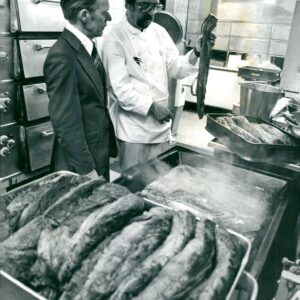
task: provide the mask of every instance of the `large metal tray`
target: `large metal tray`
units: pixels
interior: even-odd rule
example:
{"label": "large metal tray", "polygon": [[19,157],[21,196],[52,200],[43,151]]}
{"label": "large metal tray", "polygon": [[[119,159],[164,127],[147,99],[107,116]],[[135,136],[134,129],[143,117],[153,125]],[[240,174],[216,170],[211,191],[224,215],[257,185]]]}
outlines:
{"label": "large metal tray", "polygon": [[240,300],[241,298],[245,300],[256,300],[257,298],[258,290],[258,286],[257,282],[253,276],[247,272],[243,272],[243,273],[232,295],[230,300]]}
{"label": "large metal tray", "polygon": [[10,191],[0,196],[0,201],[4,201],[7,205],[8,199],[14,198],[14,194],[16,196],[30,187],[31,188],[37,187],[42,184],[59,177],[62,176],[78,176],[78,174],[68,171],[58,171],[42,177],[31,182],[29,182]]}
{"label": "large metal tray", "polygon": [[[0,269],[0,299],[27,300],[47,300],[5,272]],[[28,187],[32,188],[48,181],[59,177],[60,176],[77,176],[78,174],[66,171],[59,171],[46,176],[24,185],[13,190],[1,196],[1,201],[8,202],[8,199],[12,199],[14,195],[16,196],[20,193],[25,191]],[[251,244],[249,240],[245,237],[234,231],[228,230],[232,237],[238,239],[240,243],[244,249],[244,256],[240,268],[232,286],[225,300],[230,300],[233,294],[234,290],[238,283],[239,279],[242,275],[249,259],[250,252],[251,248]],[[151,201],[147,201],[152,205]],[[165,208],[170,209],[169,206]],[[114,182],[118,181],[120,180],[118,179]],[[240,282],[243,284],[243,281]],[[153,205],[157,205],[156,203]]]}
{"label": "large metal tray", "polygon": [[[257,278],[262,267],[280,222],[282,214],[282,209],[286,204],[287,181],[265,175],[228,164],[219,161],[213,157],[200,154],[183,147],[176,146],[154,159],[145,164],[141,164],[133,167],[124,172],[122,176],[113,182],[126,186],[132,192],[138,192],[144,189],[146,185],[154,181],[160,176],[167,174],[171,168],[184,164],[189,166],[201,168],[212,167],[217,171],[221,172],[225,177],[234,179],[243,182],[247,181],[248,185],[263,187],[270,195],[269,199],[270,203],[268,211],[259,231],[251,241],[252,247],[249,259],[247,266],[247,270],[251,270],[252,275]],[[159,204],[152,201],[153,204]]]}
{"label": "large metal tray", "polygon": [[282,162],[283,163],[296,163],[300,162],[300,144],[299,140],[292,135],[278,127],[268,122],[257,117],[251,116],[245,116],[250,121],[248,122],[263,123],[273,126],[292,138],[299,146],[276,145],[261,143],[260,144],[252,143],[247,141],[219,123],[215,120],[217,117],[228,116],[230,115],[226,114],[208,114],[207,119],[206,130],[218,139],[222,143],[239,156],[243,159],[249,161],[257,162],[274,163]]}
{"label": "large metal tray", "polygon": [[[5,272],[0,270],[0,299],[23,300],[48,300],[41,296],[23,284],[19,281],[9,275]],[[246,292],[249,296],[248,300],[256,300],[257,297],[258,287],[256,280],[247,272],[243,272],[236,286],[236,288],[231,294],[229,300],[238,300],[239,295],[241,290]]]}
{"label": "large metal tray", "polygon": [[0,269],[0,299],[15,300],[46,300],[46,299],[23,284],[5,272]]}

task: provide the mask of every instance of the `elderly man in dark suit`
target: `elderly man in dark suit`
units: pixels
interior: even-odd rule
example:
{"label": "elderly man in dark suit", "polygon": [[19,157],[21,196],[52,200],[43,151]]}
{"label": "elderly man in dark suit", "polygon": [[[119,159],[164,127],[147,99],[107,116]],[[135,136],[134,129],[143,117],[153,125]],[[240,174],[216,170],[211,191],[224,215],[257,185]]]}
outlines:
{"label": "elderly man in dark suit", "polygon": [[110,119],[107,107],[106,75],[100,58],[93,42],[93,38],[101,36],[106,25],[110,18],[108,0],[62,0],[61,5],[64,15],[68,22],[64,31],[49,52],[44,65],[44,72],[49,98],[49,112],[56,138],[52,160],[53,171],[67,170],[82,174],[86,174],[92,178],[96,178],[101,175],[109,181],[109,156],[116,156],[117,151],[113,126]]}

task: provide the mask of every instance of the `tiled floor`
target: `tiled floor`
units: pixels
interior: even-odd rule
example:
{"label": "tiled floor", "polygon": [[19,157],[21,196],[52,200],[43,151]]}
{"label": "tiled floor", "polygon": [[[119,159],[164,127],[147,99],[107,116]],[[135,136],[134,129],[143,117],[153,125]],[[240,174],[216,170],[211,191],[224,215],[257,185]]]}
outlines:
{"label": "tiled floor", "polygon": [[212,135],[205,130],[206,122],[206,116],[202,119],[200,119],[195,111],[188,109],[190,110],[183,110],[179,123],[176,136],[175,137],[177,142],[193,146],[197,148],[204,148],[204,149],[208,147],[208,142],[214,138]]}

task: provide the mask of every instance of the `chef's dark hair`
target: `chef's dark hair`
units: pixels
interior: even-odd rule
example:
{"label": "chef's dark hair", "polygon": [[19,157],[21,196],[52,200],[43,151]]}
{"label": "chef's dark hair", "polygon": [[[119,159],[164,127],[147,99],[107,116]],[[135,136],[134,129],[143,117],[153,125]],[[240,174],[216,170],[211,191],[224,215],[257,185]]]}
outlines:
{"label": "chef's dark hair", "polygon": [[126,0],[125,3],[125,7],[128,8],[128,5],[134,5],[136,2],[136,0]]}
{"label": "chef's dark hair", "polygon": [[96,2],[96,0],[61,0],[60,4],[65,18],[66,19],[70,21],[75,21],[78,13],[80,11],[83,9],[86,9],[91,10],[93,6]]}

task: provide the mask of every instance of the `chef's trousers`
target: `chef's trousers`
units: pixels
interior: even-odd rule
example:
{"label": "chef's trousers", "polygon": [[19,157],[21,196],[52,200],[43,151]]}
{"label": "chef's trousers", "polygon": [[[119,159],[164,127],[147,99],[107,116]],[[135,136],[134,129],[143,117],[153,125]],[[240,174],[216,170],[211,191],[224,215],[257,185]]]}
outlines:
{"label": "chef's trousers", "polygon": [[118,138],[118,148],[120,168],[122,173],[127,169],[137,164],[144,163],[151,159],[156,157],[160,154],[167,150],[170,146],[170,142],[168,141],[161,143],[148,144],[138,143],[131,143],[123,141]]}

